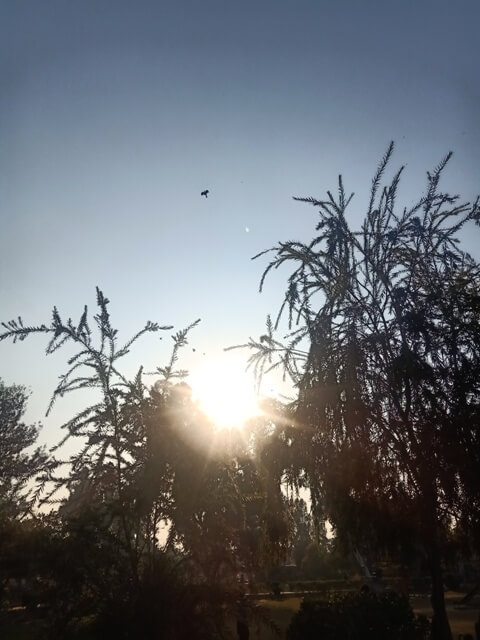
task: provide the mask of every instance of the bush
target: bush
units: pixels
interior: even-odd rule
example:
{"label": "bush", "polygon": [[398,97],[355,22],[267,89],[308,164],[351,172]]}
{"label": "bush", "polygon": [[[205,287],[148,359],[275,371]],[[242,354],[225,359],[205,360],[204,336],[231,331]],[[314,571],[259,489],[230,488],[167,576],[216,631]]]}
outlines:
{"label": "bush", "polygon": [[368,592],[357,592],[341,595],[333,595],[321,600],[305,600],[292,620],[287,633],[288,640],[338,640],[386,640],[423,640],[428,638],[430,634],[429,622],[422,616],[415,616],[406,597],[390,592],[379,595]]}
{"label": "bush", "polygon": [[104,527],[93,511],[67,523],[52,545],[50,563],[50,589],[47,594],[48,614],[46,639],[51,640],[155,640],[160,639],[191,640],[212,640],[221,636],[221,631],[226,625],[226,612],[234,607],[238,594],[232,589],[221,589],[220,585],[190,580],[183,558],[157,550],[138,563],[137,572],[132,571],[127,554],[116,536]]}

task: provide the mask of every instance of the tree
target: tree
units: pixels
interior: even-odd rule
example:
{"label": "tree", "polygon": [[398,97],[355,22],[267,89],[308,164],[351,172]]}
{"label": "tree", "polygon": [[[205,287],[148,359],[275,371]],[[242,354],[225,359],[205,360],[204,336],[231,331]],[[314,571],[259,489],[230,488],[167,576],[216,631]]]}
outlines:
{"label": "tree", "polygon": [[291,501],[291,508],[293,513],[295,541],[293,547],[293,556],[297,567],[301,567],[307,548],[313,544],[313,524],[311,516],[308,511],[308,506],[302,498],[297,498]]}
{"label": "tree", "polygon": [[[474,258],[460,248],[457,235],[467,223],[480,221],[479,199],[471,204],[438,189],[440,177],[452,154],[448,154],[428,177],[426,193],[411,207],[398,211],[396,199],[402,166],[388,185],[380,185],[394,150],[391,143],[373,178],[368,208],[360,230],[351,230],[345,213],[354,195],[346,196],[341,175],[336,199],[329,190],[326,199],[294,198],[318,208],[320,217],[311,243],[283,242],[271,249],[274,254],[262,277],[260,290],[269,271],[287,263],[294,265],[275,327],[269,322],[266,335],[248,345],[255,350],[250,361],[260,371],[279,364],[292,376],[299,389],[294,414],[296,428],[295,445],[297,468],[307,475],[313,499],[326,501],[328,515],[340,534],[345,531],[357,545],[376,536],[377,545],[415,539],[428,564],[432,580],[433,638],[452,639],[443,598],[442,555],[447,537],[457,527],[478,535],[480,512],[478,473],[480,458],[480,266]],[[290,331],[287,345],[273,336],[284,310],[288,311]]]}
{"label": "tree", "polygon": [[[67,433],[54,450],[58,450],[69,438],[76,438],[79,445],[67,461],[52,462],[40,481],[37,497],[39,504],[59,505],[56,544],[49,583],[55,586],[50,601],[60,603],[56,614],[57,630],[63,633],[82,617],[92,616],[100,623],[117,619],[118,637],[137,637],[139,619],[146,620],[141,637],[158,637],[158,625],[176,626],[180,617],[172,613],[172,593],[178,593],[178,612],[195,622],[203,617],[203,631],[196,631],[184,624],[185,637],[222,637],[226,618],[238,604],[240,591],[235,579],[239,567],[252,566],[253,555],[260,549],[246,546],[248,503],[261,497],[261,484],[255,481],[255,466],[215,446],[215,429],[193,401],[189,387],[182,381],[188,372],[176,369],[179,353],[198,321],[172,335],[173,347],[168,364],[151,372],[158,378],[154,386],[147,386],[142,366],[131,381],[120,371],[120,361],[143,334],[171,329],[151,322],[120,347],[108,310],[109,300],[97,289],[98,312],[94,317],[98,335],[91,330],[86,306],[77,325],[70,318],[65,322],[54,307],[51,325],[25,326],[21,318],[5,323],[0,339],[22,340],[34,334],[48,334],[47,355],[68,344],[76,349],[50,401],[49,412],[57,399],[77,389],[92,389],[98,393],[95,402],[63,425]],[[165,522],[170,530],[166,544],[159,539],[159,526]],[[71,557],[79,558],[75,573],[68,570]],[[248,468],[248,476],[239,470]]]}
{"label": "tree", "polygon": [[[98,314],[94,318],[99,334],[97,345],[90,327],[86,305],[77,325],[70,319],[64,323],[57,309],[53,309],[51,325],[25,326],[21,317],[4,324],[5,330],[0,339],[23,340],[34,334],[43,333],[50,335],[46,353],[53,353],[69,342],[78,350],[68,361],[68,369],[53,392],[47,415],[58,398],[78,389],[93,389],[99,392],[98,400],[63,425],[67,433],[55,449],[60,448],[69,438],[76,438],[83,443],[67,462],[67,475],[58,475],[62,465],[59,461],[44,474],[38,495],[41,504],[62,504],[66,498],[57,498],[60,488],[75,489],[77,496],[77,509],[89,505],[102,503],[102,507],[114,520],[135,577],[138,569],[138,551],[135,534],[138,523],[129,496],[129,488],[136,473],[139,460],[138,452],[145,440],[143,429],[142,412],[146,389],[142,377],[143,371],[141,367],[133,381],[127,380],[118,367],[120,359],[128,353],[132,345],[144,334],[173,328],[150,322],[122,346],[118,346],[117,330],[112,326],[108,309],[109,301],[97,287]],[[187,330],[174,335],[175,345],[171,360],[165,372],[165,381],[177,375],[173,369],[178,350],[186,340]]]}
{"label": "tree", "polygon": [[18,516],[24,515],[29,507],[27,483],[47,464],[47,456],[42,448],[38,447],[34,451],[29,451],[36,443],[39,433],[39,425],[27,425],[22,419],[26,410],[28,394],[24,386],[18,385],[6,386],[0,378],[0,512],[3,517]]}
{"label": "tree", "polygon": [[3,598],[4,590],[9,579],[13,577],[24,577],[28,572],[28,562],[32,555],[28,550],[37,533],[34,523],[25,521],[25,517],[30,515],[32,501],[31,496],[32,480],[48,466],[48,456],[41,447],[33,449],[39,434],[39,424],[27,425],[22,419],[26,410],[28,394],[24,386],[18,385],[6,385],[0,378],[0,603]]}

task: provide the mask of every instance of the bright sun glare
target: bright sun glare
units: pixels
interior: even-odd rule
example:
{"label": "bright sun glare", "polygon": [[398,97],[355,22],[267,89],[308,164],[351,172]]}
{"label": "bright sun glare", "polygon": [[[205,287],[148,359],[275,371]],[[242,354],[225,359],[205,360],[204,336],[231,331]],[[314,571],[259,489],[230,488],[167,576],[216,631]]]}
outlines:
{"label": "bright sun glare", "polygon": [[251,373],[245,371],[245,365],[233,359],[229,359],[225,356],[210,360],[192,371],[189,376],[189,383],[192,388],[193,397],[207,416],[214,422],[218,429],[226,429],[241,428],[247,419],[260,414],[254,387],[254,381]]}

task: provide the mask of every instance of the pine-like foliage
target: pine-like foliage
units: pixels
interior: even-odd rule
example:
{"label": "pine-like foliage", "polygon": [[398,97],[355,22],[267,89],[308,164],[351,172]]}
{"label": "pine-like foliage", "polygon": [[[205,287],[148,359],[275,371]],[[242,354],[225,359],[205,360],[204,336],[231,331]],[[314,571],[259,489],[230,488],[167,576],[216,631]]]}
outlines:
{"label": "pine-like foliage", "polygon": [[270,324],[266,336],[247,345],[253,349],[251,360],[260,373],[277,362],[293,377],[299,391],[295,414],[297,433],[295,441],[298,469],[307,474],[314,499],[326,499],[331,520],[358,541],[410,540],[421,546],[432,573],[434,607],[439,631],[435,637],[448,637],[440,570],[443,539],[455,532],[479,540],[480,511],[478,471],[480,464],[480,264],[460,247],[458,234],[470,223],[480,224],[479,198],[472,204],[440,190],[440,178],[452,154],[448,154],[427,177],[427,189],[412,207],[400,209],[396,202],[402,166],[388,184],[382,185],[393,151],[393,142],[381,160],[372,182],[368,208],[360,229],[352,229],[346,216],[354,195],[346,196],[341,176],[336,197],[328,190],[326,199],[294,198],[314,206],[319,214],[315,237],[308,243],[283,241],[268,251],[274,255],[261,277],[261,290],[270,271],[288,264],[292,269],[275,327],[286,312],[291,332],[286,345],[274,338]]}
{"label": "pine-like foliage", "polygon": [[[146,374],[141,366],[132,381],[121,372],[120,361],[142,335],[173,328],[149,322],[125,344],[120,343],[108,311],[108,299],[97,289],[97,312],[91,329],[86,306],[77,325],[70,318],[65,322],[55,307],[50,325],[26,326],[21,318],[2,324],[5,330],[0,339],[22,340],[36,333],[48,334],[47,355],[68,345],[75,350],[53,394],[48,412],[57,400],[75,390],[89,389],[98,399],[63,425],[66,434],[54,449],[58,453],[69,439],[75,438],[74,452],[68,460],[53,461],[41,476],[37,498],[41,504],[61,505],[53,519],[59,528],[59,553],[48,581],[53,589],[50,599],[58,604],[53,615],[67,627],[76,614],[116,629],[122,637],[196,637],[223,638],[232,611],[239,607],[240,587],[233,578],[239,570],[250,573],[258,569],[266,533],[257,521],[264,510],[266,488],[243,442],[224,442],[193,399],[191,390],[183,380],[189,372],[178,368],[179,354],[199,320],[172,334],[173,347],[167,363]],[[267,518],[270,528],[281,520],[271,507]],[[180,633],[177,624],[182,615],[193,622]],[[166,541],[160,541],[160,528],[169,529]],[[149,388],[144,380],[147,374],[157,378]],[[171,601],[178,597],[177,610],[172,610]]]}
{"label": "pine-like foliage", "polygon": [[0,521],[13,517],[21,517],[28,513],[31,507],[30,492],[30,483],[39,473],[52,464],[43,448],[39,447],[32,449],[37,440],[41,425],[27,425],[22,419],[26,409],[28,394],[24,387],[17,385],[6,386],[0,378]]}
{"label": "pine-like foliage", "polygon": [[[2,323],[5,330],[0,336],[0,340],[23,340],[34,334],[45,333],[49,338],[46,349],[47,355],[54,353],[65,345],[71,344],[77,351],[67,360],[68,370],[62,375],[53,393],[47,412],[51,411],[56,400],[73,391],[84,389],[92,389],[97,391],[98,400],[81,411],[62,426],[66,433],[54,450],[58,450],[72,437],[79,438],[81,446],[66,462],[69,468],[66,474],[53,474],[52,465],[47,468],[41,479],[38,497],[41,503],[56,503],[55,497],[59,489],[66,486],[73,496],[73,501],[86,502],[99,490],[109,495],[111,501],[122,503],[129,476],[134,470],[137,450],[146,436],[142,432],[140,416],[147,389],[143,380],[143,370],[141,366],[133,380],[128,380],[119,369],[119,360],[127,355],[134,343],[145,334],[168,330],[173,328],[148,321],[144,327],[123,344],[118,342],[118,331],[112,326],[108,308],[109,301],[97,287],[97,312],[93,317],[96,333],[91,330],[86,305],[77,324],[70,319],[64,321],[55,306],[50,325],[26,326],[21,318]],[[188,331],[196,325],[198,321],[185,330],[173,335],[174,344],[173,355],[167,367],[158,369],[158,373],[163,375],[165,385],[178,375],[174,368],[179,348],[186,344]],[[59,460],[56,466],[58,471],[62,464]]]}

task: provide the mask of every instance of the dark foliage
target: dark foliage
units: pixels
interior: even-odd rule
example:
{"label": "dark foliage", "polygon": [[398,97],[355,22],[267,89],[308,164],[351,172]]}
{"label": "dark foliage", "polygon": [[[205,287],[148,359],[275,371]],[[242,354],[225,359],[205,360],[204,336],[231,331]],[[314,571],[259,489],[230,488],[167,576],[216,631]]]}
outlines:
{"label": "dark foliage", "polygon": [[22,419],[25,412],[29,395],[25,387],[18,385],[6,386],[0,378],[0,519],[23,516],[30,509],[30,502],[28,488],[28,482],[47,466],[48,457],[42,448],[31,449],[38,439],[40,425],[27,425]]}
{"label": "dark foliage", "polygon": [[217,586],[204,583],[192,584],[184,557],[156,549],[138,568],[136,575],[132,575],[129,559],[118,539],[94,513],[84,513],[80,518],[69,521],[64,529],[54,534],[45,556],[44,575],[47,579],[44,594],[48,607],[48,632],[50,637],[61,639],[88,637],[117,640],[187,638],[215,638],[225,626],[225,614],[226,592],[219,592]]}
{"label": "dark foliage", "polygon": [[[96,336],[90,328],[86,306],[77,325],[70,319],[64,321],[55,307],[51,324],[26,327],[21,319],[2,324],[5,330],[0,339],[22,340],[33,334],[50,334],[47,355],[68,343],[76,349],[52,397],[49,411],[57,399],[76,389],[90,389],[97,393],[97,400],[63,425],[66,435],[54,450],[59,450],[68,439],[76,438],[78,445],[69,459],[50,463],[39,480],[37,503],[60,507],[50,520],[47,545],[39,555],[38,574],[48,615],[45,623],[50,638],[98,637],[103,638],[222,638],[228,636],[227,619],[234,617],[241,593],[236,580],[237,571],[251,572],[264,549],[263,540],[268,531],[257,532],[251,506],[258,515],[264,511],[264,485],[245,447],[217,448],[214,428],[193,401],[189,387],[182,380],[188,372],[176,369],[180,349],[188,343],[188,335],[198,321],[172,335],[173,348],[166,366],[157,367],[155,384],[148,388],[142,366],[133,380],[127,379],[119,368],[120,361],[143,334],[169,329],[150,322],[121,347],[109,316],[107,298],[97,288]],[[166,542],[160,539],[160,526],[169,528]],[[25,570],[21,578],[31,578]]]}
{"label": "dark foliage", "polygon": [[35,563],[35,548],[38,530],[34,521],[24,520],[31,512],[33,502],[32,491],[32,482],[42,472],[50,466],[49,457],[41,447],[33,448],[37,440],[40,429],[39,425],[27,425],[22,419],[26,409],[28,394],[25,388],[19,385],[6,386],[0,378],[0,609],[8,595],[7,590],[8,581],[32,574]]}
{"label": "dark foliage", "polygon": [[[250,363],[261,373],[275,366],[282,366],[298,386],[298,398],[290,414],[294,426],[289,435],[290,462],[310,488],[314,504],[325,503],[328,516],[347,544],[391,549],[406,545],[423,556],[431,572],[435,638],[450,638],[443,597],[442,564],[451,535],[464,535],[465,548],[478,546],[480,439],[480,264],[459,246],[458,234],[468,223],[480,223],[479,201],[468,203],[439,189],[440,178],[452,154],[448,154],[427,177],[427,190],[412,207],[399,209],[396,201],[402,166],[387,185],[380,187],[394,149],[391,143],[373,178],[368,208],[359,231],[351,229],[346,216],[353,194],[347,198],[341,176],[336,197],[328,190],[326,199],[297,198],[316,207],[320,215],[314,238],[308,243],[285,241],[270,249],[274,256],[262,275],[261,289],[269,272],[286,264],[293,267],[275,326],[269,320],[266,334],[248,344],[253,350]],[[290,330],[286,344],[274,337],[274,331],[286,310]]]}
{"label": "dark foliage", "polygon": [[414,615],[407,598],[391,592],[378,595],[368,592],[359,592],[354,594],[340,595],[333,595],[323,600],[307,600],[302,603],[300,610],[294,617],[287,632],[288,640],[354,640],[425,640],[430,637],[429,623],[426,618]]}

